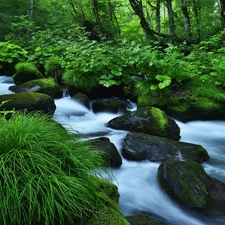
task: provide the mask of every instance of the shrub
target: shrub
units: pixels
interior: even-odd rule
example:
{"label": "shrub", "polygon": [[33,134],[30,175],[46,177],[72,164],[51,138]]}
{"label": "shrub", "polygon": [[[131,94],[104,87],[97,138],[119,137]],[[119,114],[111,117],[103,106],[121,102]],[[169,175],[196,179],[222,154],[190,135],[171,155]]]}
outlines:
{"label": "shrub", "polygon": [[13,224],[43,224],[47,225],[58,224],[75,224],[75,221],[93,213],[100,198],[106,200],[105,194],[99,195],[100,188],[98,176],[102,176],[102,165],[104,164],[101,157],[92,149],[87,141],[82,141],[77,139],[66,131],[63,127],[46,116],[38,114],[23,114],[15,111],[8,120],[5,116],[0,117],[0,132],[1,136],[0,143],[0,212],[0,224],[4,225]]}

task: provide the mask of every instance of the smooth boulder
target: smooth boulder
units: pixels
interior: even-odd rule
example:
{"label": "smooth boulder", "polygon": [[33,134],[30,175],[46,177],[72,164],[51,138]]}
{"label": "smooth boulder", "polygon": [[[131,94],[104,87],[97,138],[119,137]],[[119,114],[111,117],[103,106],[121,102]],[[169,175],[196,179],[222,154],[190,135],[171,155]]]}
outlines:
{"label": "smooth boulder", "polygon": [[20,110],[27,110],[28,112],[33,111],[39,111],[50,114],[53,114],[56,108],[56,106],[54,100],[48,95],[40,93],[30,92],[25,93],[9,94],[4,95],[0,95],[0,111]]}
{"label": "smooth boulder", "polygon": [[122,147],[122,153],[123,157],[129,160],[138,161],[147,160],[155,162],[156,161],[163,161],[167,160],[176,159],[182,161],[192,160],[201,163],[209,158],[208,154],[206,150],[202,146],[194,144],[181,142],[176,141],[165,138],[139,133],[128,133],[124,140]]}
{"label": "smooth boulder", "polygon": [[44,79],[38,79],[29,81],[22,84],[17,85],[9,87],[10,90],[16,93],[27,92],[35,92],[47,94],[53,98],[61,98],[63,95],[63,91],[61,87],[52,79],[46,79],[42,78]]}
{"label": "smooth boulder", "polygon": [[71,97],[71,98],[77,101],[81,104],[83,105],[88,109],[90,109],[90,103],[89,103],[90,101],[87,95],[83,94],[79,92],[75,94]]}
{"label": "smooth boulder", "polygon": [[157,136],[164,137],[175,140],[179,140],[180,138],[180,129],[176,122],[171,118],[166,115],[165,112],[157,108],[153,107],[144,107],[131,112],[126,112],[121,116],[117,117],[113,119],[108,122],[107,126],[112,128],[114,129],[131,131],[132,132],[137,132],[154,135]]}
{"label": "smooth boulder", "polygon": [[94,101],[92,105],[93,111],[94,112],[96,113],[101,112],[109,112],[113,113],[124,112],[126,110],[127,106],[130,106],[130,102],[117,98],[106,98],[102,99],[98,99]]}
{"label": "smooth boulder", "polygon": [[121,166],[122,164],[122,158],[119,153],[117,149],[113,143],[107,138],[106,137],[102,137],[97,139],[96,139],[92,142],[95,147],[96,147],[100,150],[100,154],[106,162],[106,166],[114,167],[117,168]]}
{"label": "smooth boulder", "polygon": [[198,163],[193,161],[189,161],[183,162],[176,160],[169,160],[171,161],[166,161],[161,164],[158,169],[158,179],[161,186],[169,195],[172,198],[181,204],[199,213],[201,213],[212,219],[216,220],[215,224],[223,224],[225,217],[225,184],[218,180],[212,177],[207,174],[202,166]]}

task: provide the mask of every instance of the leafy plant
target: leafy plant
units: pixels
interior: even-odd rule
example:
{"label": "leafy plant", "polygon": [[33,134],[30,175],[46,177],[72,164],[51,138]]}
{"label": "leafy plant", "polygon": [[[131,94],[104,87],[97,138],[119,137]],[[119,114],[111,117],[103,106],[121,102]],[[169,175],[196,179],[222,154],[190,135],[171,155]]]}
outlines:
{"label": "leafy plant", "polygon": [[2,225],[15,224],[44,224],[48,225],[55,224],[74,224],[77,219],[82,218],[91,214],[95,211],[95,205],[102,199],[107,200],[104,194],[100,193],[98,176],[102,176],[104,163],[101,158],[92,148],[88,142],[76,139],[57,123],[52,121],[49,117],[38,114],[25,114],[14,112],[9,120],[2,116],[0,118],[0,132],[1,136],[0,143],[0,201],[0,222]]}
{"label": "leafy plant", "polygon": [[28,52],[24,49],[22,48],[18,45],[8,42],[0,42],[0,63],[17,63],[19,61],[26,61],[26,60],[28,56]]}

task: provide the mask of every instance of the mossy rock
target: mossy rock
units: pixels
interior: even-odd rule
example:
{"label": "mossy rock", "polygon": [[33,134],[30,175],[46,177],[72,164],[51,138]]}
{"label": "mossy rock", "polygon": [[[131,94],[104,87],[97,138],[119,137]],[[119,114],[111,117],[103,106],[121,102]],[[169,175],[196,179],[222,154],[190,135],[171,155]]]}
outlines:
{"label": "mossy rock", "polygon": [[14,81],[17,85],[18,84],[24,83],[31,80],[39,79],[43,78],[43,75],[39,72],[37,68],[34,64],[35,63],[29,62],[21,62],[17,64],[16,63],[15,70],[16,68],[16,72],[13,76]]}
{"label": "mossy rock", "polygon": [[159,161],[163,161],[175,159],[182,161],[192,160],[201,163],[209,158],[208,154],[206,150],[202,146],[189,143],[180,142],[161,137],[154,136],[146,134],[130,132],[125,138],[122,147],[122,153],[123,157],[129,160],[136,161],[148,160],[154,162]]}
{"label": "mossy rock", "polygon": [[93,140],[92,144],[99,149],[101,153],[99,154],[102,156],[106,163],[106,166],[108,166],[116,168],[120,167],[122,164],[122,158],[119,153],[117,149],[113,143],[107,138],[106,137],[103,137]]}
{"label": "mossy rock", "polygon": [[102,179],[101,187],[102,191],[109,196],[110,200],[108,200],[104,202],[100,202],[98,203],[96,213],[92,216],[82,221],[81,225],[129,225],[128,221],[126,220],[121,211],[118,204],[119,196],[118,190],[117,186],[107,181],[103,180]]}
{"label": "mossy rock", "polygon": [[27,110],[28,112],[33,111],[41,111],[45,113],[53,114],[56,108],[56,106],[54,100],[48,95],[40,93],[28,92],[26,93],[20,93],[14,94],[0,95],[0,111],[7,110],[5,111],[12,110]]}
{"label": "mossy rock", "polygon": [[161,185],[167,193],[183,205],[192,208],[199,208],[199,209],[207,207],[209,195],[204,185],[199,178],[201,176],[206,175],[205,171],[201,165],[193,161],[182,162],[177,160],[172,160],[164,162],[159,166],[158,171],[158,179]]}
{"label": "mossy rock", "polygon": [[104,99],[98,99],[94,101],[92,105],[93,111],[94,112],[96,113],[101,112],[109,112],[113,113],[124,112],[129,104],[129,102],[127,101],[116,98],[106,98]]}
{"label": "mossy rock", "polygon": [[79,92],[75,94],[71,97],[71,98],[77,101],[89,109],[90,109],[90,105],[88,96]]}
{"label": "mossy rock", "polygon": [[102,85],[99,84],[97,80],[96,85],[95,85],[91,88],[90,86],[89,89],[82,87],[68,85],[68,91],[70,95],[71,96],[72,96],[77,93],[80,92],[86,95],[91,99],[105,98],[118,97],[124,97],[123,87],[121,86],[113,85],[107,88]]}
{"label": "mossy rock", "polygon": [[138,107],[150,106],[154,106],[159,108],[165,111],[167,115],[179,120],[186,122],[186,121],[197,120],[204,120],[221,119],[225,119],[225,106],[224,102],[219,102],[205,97],[189,96],[167,96],[162,100],[158,98],[147,95],[140,95],[138,99],[138,104],[137,102]]}
{"label": "mossy rock", "polygon": [[133,215],[127,216],[125,217],[130,224],[131,225],[161,225],[161,223],[147,215],[141,214],[136,214],[138,215]]}
{"label": "mossy rock", "polygon": [[61,98],[63,95],[63,91],[61,87],[52,79],[46,79],[42,78],[44,79],[38,79],[29,81],[19,85],[13,86],[12,85],[9,89],[14,92],[16,93],[27,92],[35,92],[47,94],[53,98]]}
{"label": "mossy rock", "polygon": [[218,180],[209,176],[201,165],[193,161],[189,161],[183,162],[176,160],[172,160],[164,162],[159,166],[158,171],[158,178],[159,182],[162,187],[172,198],[180,203],[185,206],[200,213],[204,214],[210,218],[217,220],[217,221],[225,219],[225,184]]}
{"label": "mossy rock", "polygon": [[171,139],[178,140],[180,139],[180,131],[179,127],[174,120],[166,115],[165,112],[157,108],[153,107],[144,107],[132,112],[128,112],[124,113],[124,115],[117,117],[109,121],[107,125],[113,129],[126,130],[134,132],[138,132],[157,136],[164,137]]}

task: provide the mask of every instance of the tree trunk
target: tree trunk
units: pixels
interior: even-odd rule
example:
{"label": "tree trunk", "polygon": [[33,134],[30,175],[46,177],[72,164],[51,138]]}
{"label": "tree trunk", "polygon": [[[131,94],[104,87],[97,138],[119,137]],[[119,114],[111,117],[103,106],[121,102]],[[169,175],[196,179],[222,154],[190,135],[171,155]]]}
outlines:
{"label": "tree trunk", "polygon": [[33,0],[30,0],[29,11],[29,22],[33,20]]}
{"label": "tree trunk", "polygon": [[[121,34],[119,23],[115,12],[114,7],[110,0],[108,1],[109,13],[110,19],[112,23],[116,33],[120,36]],[[115,19],[116,27],[114,24],[114,20],[112,19]]]}
{"label": "tree trunk", "polygon": [[99,14],[98,5],[98,0],[94,0],[92,1],[93,5],[93,11],[95,16],[96,22],[96,23],[99,27],[100,31],[102,30],[102,26]]}
{"label": "tree trunk", "polygon": [[[29,4],[30,2],[29,7],[29,13],[28,18],[29,24],[33,19],[33,0],[29,0]],[[31,35],[31,30],[30,32],[29,28],[28,26],[26,33],[27,37],[27,39],[30,39]]]}
{"label": "tree trunk", "polygon": [[154,40],[156,39],[154,35],[154,32],[150,29],[149,25],[144,16],[142,1],[143,0],[129,0],[131,6],[137,16],[139,17],[141,26],[145,33],[147,39],[154,39]]}
{"label": "tree trunk", "polygon": [[166,3],[167,7],[166,5],[168,12],[169,21],[170,35],[173,37],[175,37],[175,30],[174,19],[174,15],[172,7],[172,3],[171,0],[166,0]]}
{"label": "tree trunk", "polygon": [[225,28],[225,0],[220,0],[221,15],[221,27],[224,28]]}
{"label": "tree trunk", "polygon": [[199,42],[201,38],[200,32],[200,28],[199,15],[199,9],[200,11],[199,3],[200,5],[199,0],[197,0],[197,3],[196,0],[193,0],[194,8],[194,12],[196,21],[197,33],[197,41]]}
{"label": "tree trunk", "polygon": [[158,33],[160,33],[161,28],[160,25],[161,21],[160,12],[160,6],[161,0],[156,0],[156,28]]}
{"label": "tree trunk", "polygon": [[187,6],[185,0],[180,0],[181,9],[184,17],[184,22],[186,34],[186,37],[187,41],[190,41],[192,36],[191,29],[190,18]]}

